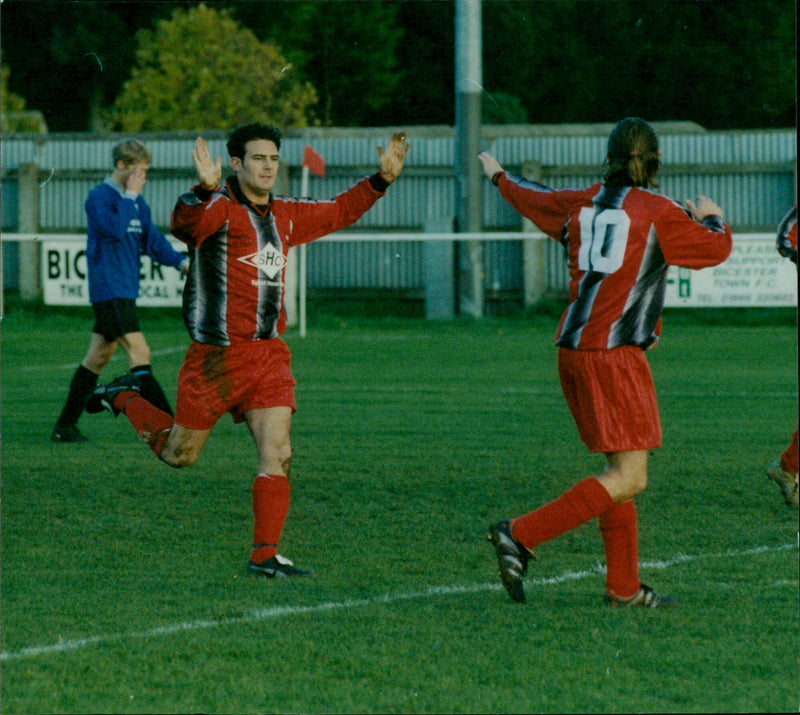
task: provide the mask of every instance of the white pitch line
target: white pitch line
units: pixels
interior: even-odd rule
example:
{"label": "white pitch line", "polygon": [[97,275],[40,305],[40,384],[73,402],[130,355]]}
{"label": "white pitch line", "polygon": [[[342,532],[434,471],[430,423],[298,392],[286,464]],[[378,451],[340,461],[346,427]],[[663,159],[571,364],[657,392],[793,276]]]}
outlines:
{"label": "white pitch line", "polygon": [[[144,639],[170,635],[175,633],[198,631],[207,629],[305,614],[323,613],[367,607],[378,604],[389,604],[404,601],[498,590],[502,588],[500,583],[495,582],[460,586],[448,586],[432,587],[419,591],[385,594],[369,598],[327,602],[305,606],[279,606],[248,611],[241,616],[214,620],[200,620],[184,622],[138,631],[121,632],[75,639],[60,640],[54,644],[29,647],[14,651],[0,653],[0,661],[33,658],[44,655],[79,650],[92,645],[123,640]],[[640,562],[640,569],[664,570],[671,567],[699,560],[719,558],[735,558],[797,548],[796,543],[776,546],[763,546],[721,553],[693,555],[679,554],[666,560]],[[534,586],[556,585],[605,573],[605,568],[599,564],[592,569],[566,573],[552,577],[527,579],[527,583]],[[773,585],[797,586],[797,582],[787,581],[773,582]]]}
{"label": "white pitch line", "polygon": [[[73,370],[77,368],[80,363],[62,363],[58,364],[25,366],[20,369],[24,372],[40,371],[49,370]],[[182,346],[151,351],[151,356],[159,356],[168,355],[176,353],[185,353],[189,346]],[[111,363],[115,362],[126,358],[124,351],[116,353],[111,359]]]}
{"label": "white pitch line", "polygon": [[[370,343],[416,340],[423,340],[428,338],[424,335],[413,335],[409,336],[399,335],[355,335],[350,334],[350,339],[357,339],[362,342],[372,342]],[[20,369],[24,372],[52,370],[73,370],[77,368],[80,363],[75,362],[71,363],[66,363],[39,365],[26,366]],[[151,356],[159,356],[173,354],[179,352],[185,352],[188,348],[188,344],[180,347],[168,348],[151,352]],[[118,352],[112,357],[111,362],[117,361],[125,358],[124,352]]]}

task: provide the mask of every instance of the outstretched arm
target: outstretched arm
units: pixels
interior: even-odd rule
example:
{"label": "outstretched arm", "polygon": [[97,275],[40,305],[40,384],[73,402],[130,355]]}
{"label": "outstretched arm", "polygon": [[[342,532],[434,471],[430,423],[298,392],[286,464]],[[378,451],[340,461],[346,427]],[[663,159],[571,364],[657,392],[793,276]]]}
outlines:
{"label": "outstretched arm", "polygon": [[400,173],[404,163],[404,159],[410,145],[406,140],[407,135],[405,131],[399,131],[394,133],[389,142],[385,151],[380,145],[377,147],[379,158],[380,173],[388,183],[392,183]]}
{"label": "outstretched arm", "polygon": [[208,190],[212,190],[218,186],[221,178],[222,171],[221,167],[222,161],[221,157],[217,157],[216,161],[212,160],[206,142],[202,137],[198,137],[196,141],[195,149],[192,150],[192,154],[200,184],[204,188]]}
{"label": "outstretched arm", "polygon": [[568,211],[557,193],[547,186],[538,182],[529,180],[505,170],[498,160],[487,152],[481,152],[478,157],[486,177],[499,188],[501,195],[516,211],[530,220],[542,231],[552,238],[560,241]]}
{"label": "outstretched arm", "polygon": [[358,220],[384,193],[401,172],[409,145],[406,141],[406,131],[398,131],[393,134],[385,150],[381,146],[377,147],[379,158],[379,171],[358,183],[329,201],[292,201],[285,204],[293,213],[289,242],[293,245],[303,244],[346,227]]}
{"label": "outstretched arm", "polygon": [[673,201],[666,202],[665,209],[658,214],[654,221],[655,233],[665,260],[668,264],[693,269],[699,269],[717,265],[727,259],[732,249],[732,229],[723,221],[721,208],[706,196],[698,196],[696,202],[686,201],[686,208]]}

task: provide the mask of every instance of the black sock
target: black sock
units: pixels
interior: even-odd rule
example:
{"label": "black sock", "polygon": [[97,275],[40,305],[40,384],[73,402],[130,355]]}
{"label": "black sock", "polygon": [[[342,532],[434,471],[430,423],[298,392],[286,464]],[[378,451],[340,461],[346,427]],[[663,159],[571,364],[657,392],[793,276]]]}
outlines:
{"label": "black sock", "polygon": [[144,365],[131,368],[131,373],[139,378],[140,384],[141,396],[160,410],[167,413],[172,417],[174,414],[167,398],[158,382],[152,374],[152,370],[150,365]]}
{"label": "black sock", "polygon": [[57,421],[58,427],[63,427],[75,425],[83,410],[85,402],[96,386],[100,376],[80,365],[72,377],[66,402]]}

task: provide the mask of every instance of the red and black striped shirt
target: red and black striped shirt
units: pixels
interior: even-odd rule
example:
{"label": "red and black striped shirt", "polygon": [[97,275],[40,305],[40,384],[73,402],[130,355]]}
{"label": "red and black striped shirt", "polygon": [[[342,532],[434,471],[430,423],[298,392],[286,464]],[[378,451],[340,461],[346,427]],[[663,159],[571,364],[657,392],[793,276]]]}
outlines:
{"label": "red and black striped shirt", "polygon": [[210,191],[198,186],[178,199],[171,218],[171,233],[189,246],[192,259],[183,295],[183,318],[192,339],[201,343],[224,346],[236,342],[275,338],[286,330],[286,318],[283,302],[286,258],[290,247],[309,242],[348,226],[362,216],[385,192],[386,182],[377,175],[365,179],[330,200],[295,199],[279,196],[273,197],[269,205],[260,207],[252,204],[242,194],[235,177],[228,179],[223,187]]}
{"label": "red and black striped shirt", "polygon": [[623,345],[633,345],[648,349],[658,338],[669,264],[696,269],[719,264],[729,256],[732,245],[731,229],[717,216],[708,216],[702,225],[692,219],[678,203],[645,189],[627,186],[611,188],[599,183],[582,190],[555,190],[506,172],[496,178],[503,197],[520,213],[529,219],[547,235],[561,242],[567,250],[570,302],[562,318],[556,338],[558,346],[577,349],[608,349]]}

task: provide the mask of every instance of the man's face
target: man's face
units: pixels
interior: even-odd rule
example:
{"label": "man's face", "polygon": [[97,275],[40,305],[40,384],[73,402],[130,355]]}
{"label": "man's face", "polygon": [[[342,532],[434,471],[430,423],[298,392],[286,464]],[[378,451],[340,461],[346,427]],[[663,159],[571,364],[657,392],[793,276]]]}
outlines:
{"label": "man's face", "polygon": [[247,142],[245,146],[245,155],[243,159],[236,157],[231,157],[231,166],[237,174],[240,186],[247,197],[252,200],[267,199],[276,179],[279,165],[279,150],[272,140],[259,139]]}

